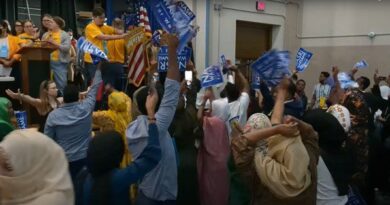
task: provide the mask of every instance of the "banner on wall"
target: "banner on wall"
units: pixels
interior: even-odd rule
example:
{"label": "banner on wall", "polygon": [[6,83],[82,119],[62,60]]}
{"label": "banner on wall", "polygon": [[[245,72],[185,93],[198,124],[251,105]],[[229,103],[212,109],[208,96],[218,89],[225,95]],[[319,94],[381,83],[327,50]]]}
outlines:
{"label": "banner on wall", "polygon": [[217,85],[223,83],[223,76],[221,70],[221,66],[219,65],[214,65],[205,69],[202,75],[201,76],[201,87],[204,88],[205,88]]}
{"label": "banner on wall", "polygon": [[303,72],[308,66],[310,62],[310,60],[313,54],[310,52],[302,48],[300,48],[297,53],[296,60],[296,71],[299,72]]}
{"label": "banner on wall", "polygon": [[290,76],[291,74],[290,70],[289,69],[289,64],[290,60],[289,53],[288,51],[281,51],[271,50],[262,56],[251,64],[251,68],[258,73],[260,78],[267,82],[268,86],[274,86],[278,85],[281,80],[286,76]]}
{"label": "banner on wall", "polygon": [[[158,64],[158,72],[167,72],[168,68],[168,47],[166,46],[162,46],[159,51],[158,54],[157,58]],[[183,72],[185,71],[186,67],[187,64],[190,59],[192,52],[191,54],[191,50],[189,47],[185,47],[177,56],[178,60],[179,70]]]}

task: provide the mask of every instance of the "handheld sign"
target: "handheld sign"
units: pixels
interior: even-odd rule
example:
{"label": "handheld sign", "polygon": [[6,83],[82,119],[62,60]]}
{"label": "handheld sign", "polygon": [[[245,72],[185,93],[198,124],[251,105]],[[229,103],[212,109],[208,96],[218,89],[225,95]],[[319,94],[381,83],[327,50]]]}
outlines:
{"label": "handheld sign", "polygon": [[[168,47],[166,46],[161,46],[157,57],[158,65],[158,71],[161,72],[167,72],[168,68]],[[185,71],[186,67],[187,64],[191,56],[191,49],[187,47],[184,48],[177,56],[177,58],[179,66],[179,70],[181,71]]]}
{"label": "handheld sign", "polygon": [[144,43],[146,40],[147,39],[145,35],[144,29],[141,27],[137,27],[129,31],[129,35],[125,40],[126,53],[131,54],[136,46],[140,43]]}
{"label": "handheld sign", "polygon": [[77,46],[79,50],[85,53],[89,53],[91,55],[93,62],[93,64],[96,64],[103,60],[108,61],[108,58],[106,54],[97,47],[88,41],[83,37],[82,37],[78,39]]}
{"label": "handheld sign", "polygon": [[364,60],[362,60],[358,62],[354,65],[354,68],[361,69],[367,68],[369,66],[367,62],[363,59]]}
{"label": "handheld sign", "polygon": [[343,89],[354,88],[358,87],[358,84],[354,81],[353,81],[351,77],[348,73],[344,72],[340,72],[342,73],[338,73],[338,80],[340,83],[340,87]]}
{"label": "handheld sign", "polygon": [[289,69],[289,64],[290,60],[288,51],[281,51],[271,50],[262,56],[251,64],[251,68],[256,71],[262,79],[266,81],[269,86],[276,86],[285,76],[289,76],[292,74],[291,73]]}
{"label": "handheld sign", "polygon": [[201,76],[201,87],[204,88],[205,88],[217,85],[221,83],[223,83],[223,76],[221,72],[221,67],[218,65],[214,65],[205,69],[203,74]]}
{"label": "handheld sign", "polygon": [[196,36],[199,27],[194,27],[190,25],[191,21],[195,18],[195,14],[191,11],[185,3],[181,1],[175,3],[169,0],[149,0],[148,2],[152,11],[156,17],[156,19],[162,28],[166,31],[171,34],[176,33],[179,35],[179,44],[177,50],[178,54],[185,48],[187,44],[192,38]]}
{"label": "handheld sign", "polygon": [[302,48],[300,48],[297,53],[296,60],[296,71],[298,72],[302,72],[306,69],[310,62],[310,60],[313,54],[310,52]]}
{"label": "handheld sign", "polygon": [[252,81],[251,83],[252,89],[260,89],[260,79],[261,81],[260,75],[257,71],[252,69]]}

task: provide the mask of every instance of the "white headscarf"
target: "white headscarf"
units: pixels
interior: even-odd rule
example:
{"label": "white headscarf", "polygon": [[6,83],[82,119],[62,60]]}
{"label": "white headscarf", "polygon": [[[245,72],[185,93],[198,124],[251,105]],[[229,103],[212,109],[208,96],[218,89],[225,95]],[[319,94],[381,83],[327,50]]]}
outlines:
{"label": "white headscarf", "polygon": [[346,132],[348,132],[351,126],[351,121],[350,114],[349,110],[345,107],[341,105],[336,104],[328,108],[327,112],[333,115],[339,122],[342,126]]}
{"label": "white headscarf", "polygon": [[220,119],[225,122],[228,120],[229,116],[229,107],[228,103],[226,99],[218,99],[213,101],[212,102],[212,116],[218,117]]}
{"label": "white headscarf", "polygon": [[53,140],[39,132],[30,130],[16,130],[7,135],[0,144],[1,155],[0,156],[5,161],[10,172],[6,176],[0,175],[0,204],[37,205],[51,204],[62,205],[74,204],[74,195],[73,188],[68,169],[68,163],[62,148],[56,144]]}

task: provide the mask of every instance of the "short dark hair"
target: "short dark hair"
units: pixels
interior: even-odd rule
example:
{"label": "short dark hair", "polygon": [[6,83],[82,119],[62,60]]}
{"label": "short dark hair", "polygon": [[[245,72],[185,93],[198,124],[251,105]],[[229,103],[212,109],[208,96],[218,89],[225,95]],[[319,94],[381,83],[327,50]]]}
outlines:
{"label": "short dark hair", "polygon": [[105,14],[105,10],[104,9],[100,7],[97,7],[93,9],[92,13],[93,17],[103,16],[101,15]]}
{"label": "short dark hair", "polygon": [[327,79],[330,75],[329,72],[323,71],[320,73],[323,74]]}
{"label": "short dark hair", "polygon": [[11,33],[10,32],[7,21],[5,20],[1,20],[0,23],[1,21],[1,26],[7,30],[7,33]]}
{"label": "short dark hair", "polygon": [[72,84],[68,84],[64,89],[63,97],[64,103],[68,103],[77,102],[79,99],[79,89],[76,85]]}
{"label": "short dark hair", "polygon": [[305,80],[301,79],[300,79],[296,82],[298,83],[299,82],[303,82],[306,86],[306,84]]}
{"label": "short dark hair", "polygon": [[361,76],[360,79],[362,79],[363,87],[362,88],[363,90],[367,89],[370,85],[370,81],[367,77],[363,76]]}
{"label": "short dark hair", "polygon": [[[134,100],[134,97],[138,107],[138,109],[141,113],[143,115],[147,115],[146,102],[148,94],[149,96],[149,91],[150,87],[149,86],[145,86],[140,88],[136,91],[133,97]],[[159,108],[163,95],[164,91],[162,87],[160,84],[156,84],[156,87],[157,93],[159,97],[156,107],[155,111],[156,113]]]}
{"label": "short dark hair", "polygon": [[225,87],[224,89],[226,96],[227,97],[229,102],[231,102],[235,101],[239,98],[241,93],[240,92],[239,88],[236,85],[229,82],[228,82]]}

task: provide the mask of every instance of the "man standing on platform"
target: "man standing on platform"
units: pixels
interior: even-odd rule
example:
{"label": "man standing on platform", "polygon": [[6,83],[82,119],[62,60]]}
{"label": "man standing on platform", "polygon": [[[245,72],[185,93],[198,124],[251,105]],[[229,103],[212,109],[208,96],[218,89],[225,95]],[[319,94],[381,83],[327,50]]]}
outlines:
{"label": "man standing on platform", "polygon": [[[101,50],[105,53],[108,54],[107,42],[111,40],[123,39],[129,34],[123,33],[125,34],[119,34],[114,28],[110,26],[104,25],[105,19],[105,10],[99,7],[94,9],[92,13],[93,17],[93,21],[85,27],[85,34],[86,40],[90,42]],[[89,53],[85,53],[84,58],[85,65],[86,71],[86,76],[89,84],[96,71],[96,65],[94,65],[91,57]]]}

